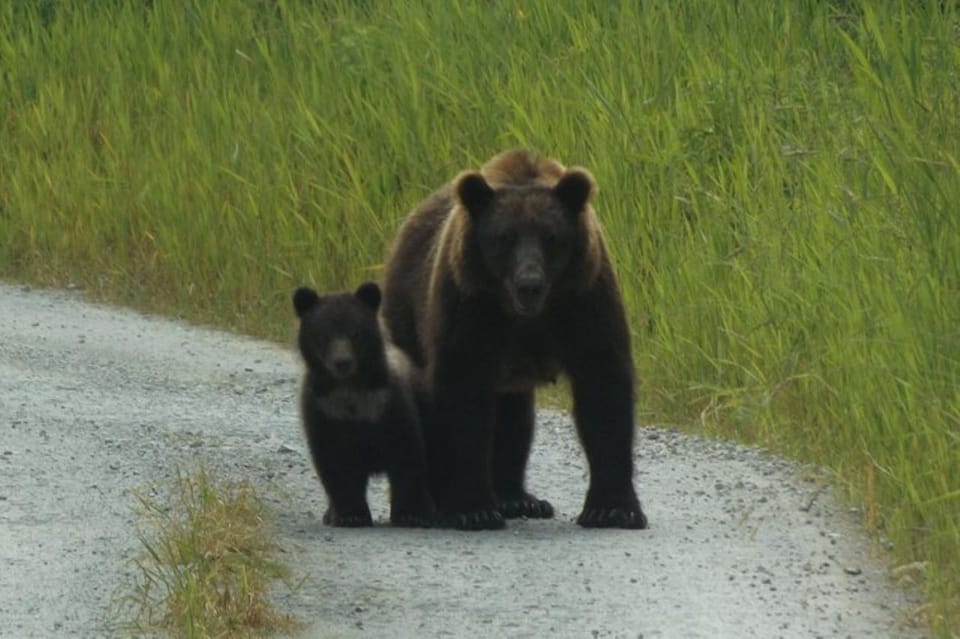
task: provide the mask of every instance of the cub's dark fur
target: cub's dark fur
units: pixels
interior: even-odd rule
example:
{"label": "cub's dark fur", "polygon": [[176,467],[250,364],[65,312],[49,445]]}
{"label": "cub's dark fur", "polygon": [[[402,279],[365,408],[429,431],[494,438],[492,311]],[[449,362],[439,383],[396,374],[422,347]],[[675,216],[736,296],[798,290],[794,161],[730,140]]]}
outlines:
{"label": "cub's dark fur", "polygon": [[301,417],[315,468],[328,496],[328,509],[323,518],[324,523],[334,526],[370,526],[372,521],[366,497],[367,479],[372,473],[385,472],[389,477],[391,493],[391,524],[399,526],[428,526],[432,518],[432,503],[428,492],[423,443],[414,391],[414,370],[405,356],[383,339],[376,317],[382,294],[376,283],[369,282],[362,285],[352,294],[318,295],[312,288],[300,287],[293,295],[294,308],[300,320],[298,344],[306,368],[301,391]]}
{"label": "cub's dark fur", "polygon": [[442,513],[461,529],[502,528],[505,517],[552,517],[552,505],[527,493],[525,472],[534,429],[534,388],[565,372],[572,384],[576,426],[590,466],[590,483],[579,522],[582,526],[644,528],[647,522],[633,488],[634,383],[629,334],[620,293],[597,218],[590,203],[596,186],[590,172],[522,151],[510,151],[493,158],[478,171],[467,171],[423,202],[404,222],[387,263],[382,318],[395,343],[425,370],[433,407],[424,424],[433,495]]}

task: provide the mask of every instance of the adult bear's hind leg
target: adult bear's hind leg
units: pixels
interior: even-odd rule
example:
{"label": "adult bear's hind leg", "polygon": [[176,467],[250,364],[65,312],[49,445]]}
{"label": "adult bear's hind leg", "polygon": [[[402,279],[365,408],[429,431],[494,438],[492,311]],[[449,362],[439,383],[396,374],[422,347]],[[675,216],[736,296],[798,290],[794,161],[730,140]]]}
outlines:
{"label": "adult bear's hind leg", "polygon": [[525,474],[534,431],[535,416],[533,391],[517,393],[498,394],[496,401],[494,446],[493,457],[493,479],[498,508],[505,518],[552,518],[555,510],[548,501],[539,499],[525,490]]}

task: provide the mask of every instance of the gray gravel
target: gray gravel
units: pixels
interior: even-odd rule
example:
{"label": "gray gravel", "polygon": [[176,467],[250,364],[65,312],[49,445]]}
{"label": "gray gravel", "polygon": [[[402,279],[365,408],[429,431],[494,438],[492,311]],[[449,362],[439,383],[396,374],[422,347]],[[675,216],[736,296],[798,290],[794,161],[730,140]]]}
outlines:
{"label": "gray gravel", "polygon": [[0,285],[0,635],[14,637],[110,636],[110,601],[131,579],[128,561],[137,551],[131,490],[202,462],[227,478],[253,480],[279,513],[279,536],[292,566],[307,581],[296,591],[278,588],[277,600],[311,624],[306,636],[367,637],[922,637],[907,621],[918,600],[890,584],[887,568],[848,508],[838,505],[820,475],[754,449],[687,436],[668,429],[641,428],[636,441],[637,486],[652,527],[648,531],[584,530],[573,524],[586,488],[585,464],[567,414],[541,411],[530,471],[530,485],[557,508],[555,521],[513,521],[505,531],[471,533],[388,529],[384,482],[372,485],[371,506],[381,526],[364,530],[329,529],[317,524],[325,499],[311,469],[297,423],[295,392],[300,365],[291,349],[125,310],[88,304],[77,294]]}

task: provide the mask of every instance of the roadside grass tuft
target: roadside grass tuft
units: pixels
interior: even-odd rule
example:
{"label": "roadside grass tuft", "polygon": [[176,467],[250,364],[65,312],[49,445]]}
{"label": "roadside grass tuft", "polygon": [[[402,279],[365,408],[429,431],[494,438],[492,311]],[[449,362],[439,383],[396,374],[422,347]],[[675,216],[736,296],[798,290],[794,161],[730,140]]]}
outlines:
{"label": "roadside grass tuft", "polygon": [[189,638],[250,637],[291,631],[300,627],[297,620],[274,607],[269,594],[273,584],[289,579],[290,571],[278,558],[279,549],[272,539],[267,511],[250,483],[220,481],[201,468],[190,474],[179,473],[166,494],[144,489],[136,493],[141,528],[139,536],[144,551],[134,560],[135,582],[131,591],[121,597],[122,609],[131,611],[129,622],[123,624],[125,631],[154,632]]}

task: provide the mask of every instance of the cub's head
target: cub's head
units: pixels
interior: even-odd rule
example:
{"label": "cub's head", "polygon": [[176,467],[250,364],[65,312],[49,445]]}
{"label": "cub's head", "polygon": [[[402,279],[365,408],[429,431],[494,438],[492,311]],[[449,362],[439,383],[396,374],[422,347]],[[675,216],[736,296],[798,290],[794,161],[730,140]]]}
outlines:
{"label": "cub's head", "polygon": [[384,346],[377,319],[377,312],[381,299],[381,291],[376,283],[368,282],[358,287],[354,293],[319,295],[315,290],[305,287],[298,288],[293,295],[293,305],[300,322],[298,341],[299,350],[308,369],[318,380],[327,384],[377,382],[384,374]]}
{"label": "cub's head", "polygon": [[505,312],[513,316],[529,318],[541,314],[552,290],[565,284],[570,285],[577,276],[570,273],[571,267],[593,272],[597,262],[594,234],[598,234],[589,204],[594,188],[593,178],[585,169],[569,169],[551,186],[535,184],[491,186],[480,172],[467,172],[458,177],[454,185],[455,198],[469,216],[470,238],[461,258],[472,263],[463,266],[480,273],[496,287]]}

